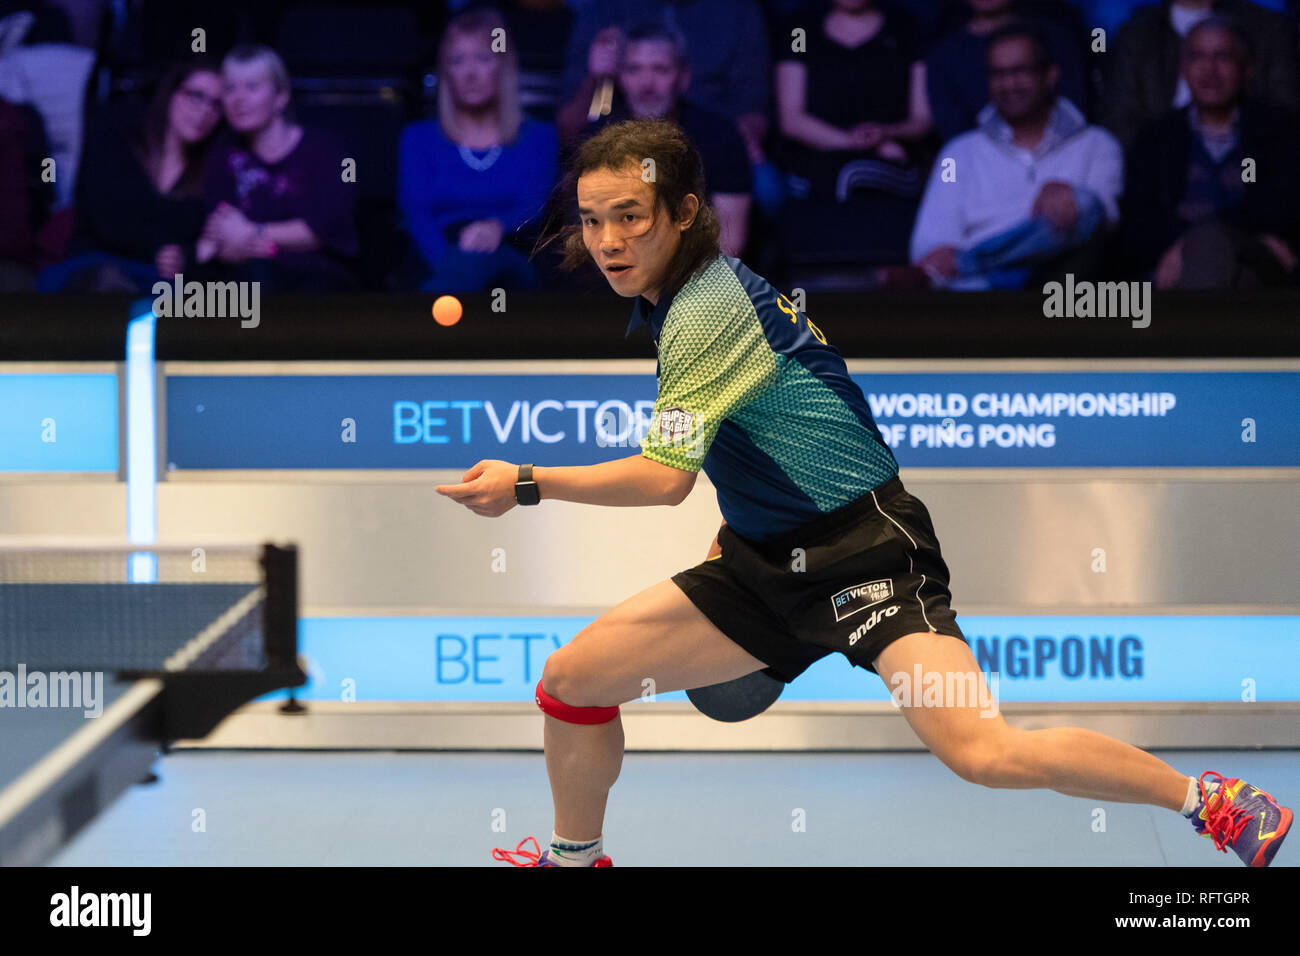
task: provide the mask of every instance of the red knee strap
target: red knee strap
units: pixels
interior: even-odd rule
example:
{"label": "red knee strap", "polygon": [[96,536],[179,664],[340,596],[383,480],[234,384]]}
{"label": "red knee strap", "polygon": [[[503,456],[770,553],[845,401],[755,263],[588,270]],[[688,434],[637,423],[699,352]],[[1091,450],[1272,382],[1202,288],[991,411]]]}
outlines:
{"label": "red knee strap", "polygon": [[580,707],[569,705],[547,694],[540,679],[536,688],[535,700],[540,709],[548,715],[569,723],[592,725],[607,723],[619,715],[619,706],[599,707]]}

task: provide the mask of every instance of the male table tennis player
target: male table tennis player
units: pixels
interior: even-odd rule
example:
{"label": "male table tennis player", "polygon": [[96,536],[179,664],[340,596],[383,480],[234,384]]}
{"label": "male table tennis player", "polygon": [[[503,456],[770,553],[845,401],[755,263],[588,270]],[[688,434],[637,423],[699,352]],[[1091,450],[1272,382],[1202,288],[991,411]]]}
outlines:
{"label": "male table tennis player", "polygon": [[575,189],[580,221],[560,231],[568,268],[590,257],[618,295],[635,300],[630,329],[648,323],[658,352],[660,388],[640,455],[582,467],[534,467],[497,460],[480,460],[457,483],[435,489],[477,514],[492,517],[547,499],[611,506],[677,505],[687,497],[701,468],[714,484],[724,522],[706,560],[621,602],[548,657],[536,690],[555,814],[550,845],[542,851],[533,837],[492,855],[517,865],[608,866],[602,826],[609,790],[619,775],[625,744],[618,706],[640,698],[647,677],[659,692],[723,683],[760,670],[788,684],[819,658],[836,651],[885,680],[893,697],[911,675],[964,675],[979,691],[964,702],[935,701],[916,692],[899,709],[926,747],[966,781],[994,788],[1044,788],[1091,800],[1153,804],[1185,815],[1194,830],[1252,866],[1268,866],[1290,827],[1293,813],[1255,785],[1211,771],[1192,778],[1133,745],[1091,730],[1067,727],[1022,731],[977,706],[991,696],[950,604],[948,573],[928,511],[899,481],[898,468],[840,354],[805,314],[738,259],[722,256],[698,154],[675,124],[636,119],[608,127],[581,146],[565,182]]}

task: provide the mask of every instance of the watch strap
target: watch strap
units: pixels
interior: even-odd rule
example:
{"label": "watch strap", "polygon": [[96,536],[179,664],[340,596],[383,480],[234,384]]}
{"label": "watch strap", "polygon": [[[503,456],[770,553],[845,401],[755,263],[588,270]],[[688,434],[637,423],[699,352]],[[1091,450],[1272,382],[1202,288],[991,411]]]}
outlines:
{"label": "watch strap", "polygon": [[540,503],[540,491],[533,477],[533,464],[520,464],[515,489],[516,502],[521,505],[535,505]]}

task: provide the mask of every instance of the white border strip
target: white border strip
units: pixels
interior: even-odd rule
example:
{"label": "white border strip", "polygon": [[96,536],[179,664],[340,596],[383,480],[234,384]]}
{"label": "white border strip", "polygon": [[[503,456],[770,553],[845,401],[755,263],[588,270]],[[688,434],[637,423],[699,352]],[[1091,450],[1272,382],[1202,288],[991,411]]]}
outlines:
{"label": "white border strip", "polygon": [[[61,551],[107,551],[116,553],[141,551],[140,546],[124,540],[122,536],[66,535],[30,535],[0,535],[0,550]],[[160,552],[191,552],[194,547],[203,547],[207,550],[219,550],[223,552],[243,552],[260,555],[263,545],[263,541],[242,537],[223,538],[205,534],[201,536],[178,540],[155,541],[149,544],[148,550]]]}
{"label": "white border strip", "polygon": [[105,373],[116,374],[118,363],[98,361],[83,362],[73,361],[34,361],[30,362],[14,361],[0,361],[0,375],[7,374],[66,374]]}

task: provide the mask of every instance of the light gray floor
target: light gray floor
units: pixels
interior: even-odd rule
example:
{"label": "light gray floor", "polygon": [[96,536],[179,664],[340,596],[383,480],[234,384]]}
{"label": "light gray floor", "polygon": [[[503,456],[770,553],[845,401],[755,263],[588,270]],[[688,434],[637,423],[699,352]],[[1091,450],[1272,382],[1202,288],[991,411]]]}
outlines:
{"label": "light gray floor", "polygon": [[[612,793],[603,838],[615,865],[897,866],[901,865],[1242,866],[1235,853],[1221,854],[1181,816],[1161,808],[1083,800],[1045,791],[992,790],[963,782],[930,754],[631,754]],[[133,788],[56,857],[55,865],[509,865],[490,860],[491,847],[513,847],[531,834],[544,846],[550,838],[552,805],[543,756],[530,753],[437,753],[184,751],[168,755],[156,765],[160,783]],[[1300,809],[1300,752],[1296,751],[1161,752],[1160,757],[1191,776],[1210,769],[1255,783],[1291,809]],[[1273,866],[1300,865],[1300,836],[1292,833]],[[1100,810],[1104,812],[1104,832],[1093,831]],[[194,832],[200,809],[206,831]],[[793,829],[801,809],[806,829]]]}

